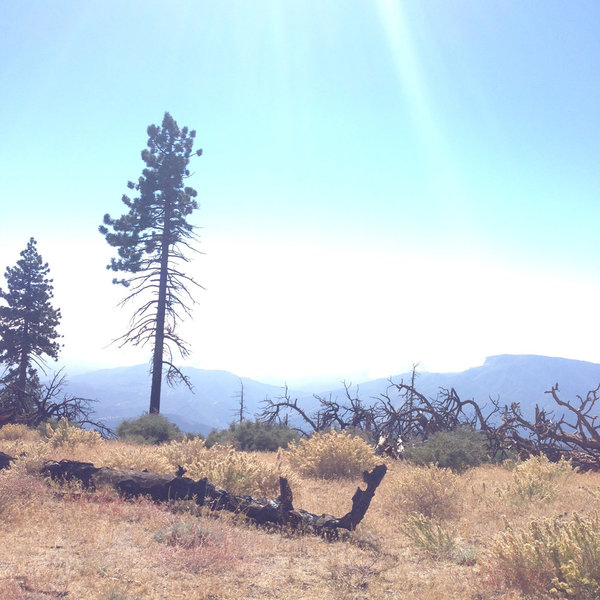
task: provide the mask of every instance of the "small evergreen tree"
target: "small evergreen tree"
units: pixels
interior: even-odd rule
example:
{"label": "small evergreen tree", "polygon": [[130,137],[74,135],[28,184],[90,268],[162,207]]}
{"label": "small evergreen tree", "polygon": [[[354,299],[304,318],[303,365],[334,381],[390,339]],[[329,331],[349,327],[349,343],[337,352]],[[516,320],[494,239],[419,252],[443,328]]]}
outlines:
{"label": "small evergreen tree", "polygon": [[159,413],[163,367],[166,368],[168,382],[183,381],[189,385],[187,378],[173,365],[173,348],[185,357],[190,351],[176,331],[181,317],[190,314],[190,305],[195,302],[188,286],[199,286],[194,280],[183,273],[180,264],[189,260],[185,252],[192,249],[190,243],[195,239],[194,228],[186,219],[198,206],[195,199],[197,192],[193,188],[184,186],[184,181],[190,174],[187,167],[192,155],[201,155],[201,150],[193,152],[195,133],[186,127],[180,129],[169,113],[165,113],[162,126],[150,125],[148,129],[148,148],[142,151],[142,158],[146,166],[136,184],[128,181],[128,187],[140,194],[132,200],[126,194],[121,199],[130,211],[116,220],[106,214],[99,230],[110,245],[118,248],[118,259],[113,258],[107,268],[128,273],[126,278],[112,280],[132,290],[120,305],[133,300],[140,301],[140,306],[134,312],[129,330],[117,340],[122,344],[152,345],[152,382],[149,413]]}
{"label": "small evergreen tree", "polygon": [[61,319],[60,310],[52,307],[53,289],[52,280],[48,278],[49,268],[37,251],[35,238],[31,238],[15,267],[7,268],[4,276],[8,287],[6,291],[0,288],[0,298],[7,304],[0,307],[0,363],[6,367],[1,381],[5,386],[2,395],[2,403],[6,406],[16,409],[18,414],[27,413],[32,396],[40,386],[36,366],[43,368],[45,364],[45,357],[57,359],[60,346],[57,340],[59,335],[56,329]]}

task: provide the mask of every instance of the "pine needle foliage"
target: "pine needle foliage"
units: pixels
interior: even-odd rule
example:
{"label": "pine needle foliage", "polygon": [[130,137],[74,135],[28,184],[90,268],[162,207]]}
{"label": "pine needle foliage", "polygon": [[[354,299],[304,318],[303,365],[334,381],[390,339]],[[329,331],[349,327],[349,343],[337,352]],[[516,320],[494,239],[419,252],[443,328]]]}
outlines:
{"label": "pine needle foliage", "polygon": [[49,277],[49,268],[37,251],[36,241],[32,236],[15,267],[7,267],[4,277],[7,283],[7,290],[0,289],[0,297],[6,304],[0,307],[0,364],[4,364],[6,371],[0,382],[5,385],[0,398],[0,403],[7,407],[16,408],[18,413],[27,413],[32,395],[40,387],[36,367],[44,369],[46,358],[57,359],[60,348],[57,329],[61,318],[60,310],[52,307],[53,290],[52,281]]}
{"label": "pine needle foliage", "polygon": [[188,164],[193,155],[201,156],[202,150],[193,151],[195,132],[185,127],[180,129],[170,113],[165,113],[161,126],[150,125],[147,131],[149,138],[141,156],[146,166],[137,182],[128,182],[128,188],[138,193],[135,199],[123,194],[122,201],[129,211],[117,219],[106,214],[99,230],[109,244],[118,249],[118,258],[113,257],[107,268],[113,271],[126,273],[123,278],[113,278],[113,283],[122,285],[130,291],[120,305],[137,302],[128,331],[116,340],[121,345],[152,346],[152,383],[149,413],[160,413],[160,397],[163,368],[170,384],[181,380],[189,386],[189,381],[173,363],[173,351],[177,350],[183,358],[189,354],[189,347],[177,332],[181,319],[191,315],[191,307],[195,302],[191,290],[201,286],[182,271],[182,263],[189,263],[188,251],[195,251],[192,244],[198,239],[188,218],[198,207],[196,190],[184,184],[189,175]]}

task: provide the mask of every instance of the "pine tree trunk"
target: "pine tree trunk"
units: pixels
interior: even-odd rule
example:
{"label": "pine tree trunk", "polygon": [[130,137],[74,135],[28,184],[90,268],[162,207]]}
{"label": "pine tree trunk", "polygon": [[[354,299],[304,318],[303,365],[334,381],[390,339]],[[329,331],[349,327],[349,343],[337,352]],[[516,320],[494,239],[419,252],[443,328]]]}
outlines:
{"label": "pine tree trunk", "polygon": [[27,369],[29,361],[29,353],[26,339],[27,340],[29,333],[28,321],[26,319],[24,323],[21,355],[18,369],[17,388],[16,392],[17,402],[17,409],[19,413],[26,413],[25,397],[27,384]]}
{"label": "pine tree trunk", "polygon": [[[21,354],[18,369],[17,388],[16,392],[17,404],[17,411],[22,414],[28,411],[25,402],[25,398],[27,382],[27,369],[30,357],[30,352],[28,343],[29,331],[29,321],[28,316],[24,316],[23,329],[21,343]],[[27,315],[29,312],[29,304],[31,301],[31,275],[28,273],[26,284],[26,297]]]}
{"label": "pine tree trunk", "polygon": [[152,381],[149,413],[160,413],[160,408],[164,345],[164,335],[167,292],[167,282],[170,238],[169,233],[171,214],[171,204],[169,199],[165,199],[165,211],[162,240],[161,258],[158,299],[155,330],[155,341],[152,365]]}

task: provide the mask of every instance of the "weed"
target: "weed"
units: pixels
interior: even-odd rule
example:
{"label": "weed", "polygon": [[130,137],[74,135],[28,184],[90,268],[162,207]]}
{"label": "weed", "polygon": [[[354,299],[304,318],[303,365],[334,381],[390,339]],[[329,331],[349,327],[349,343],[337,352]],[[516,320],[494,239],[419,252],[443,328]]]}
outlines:
{"label": "weed", "polygon": [[410,516],[403,527],[403,531],[420,549],[424,551],[433,558],[440,559],[447,559],[452,558],[457,547],[456,540],[456,532],[445,528],[419,512]]}
{"label": "weed", "polygon": [[197,525],[193,525],[189,523],[180,521],[176,521],[167,528],[160,530],[154,534],[153,539],[161,543],[164,543],[170,546],[174,546],[190,548],[207,543],[214,535],[210,532],[202,529]]}
{"label": "weed", "polygon": [[25,473],[21,473],[18,469],[11,468],[0,473],[0,521],[5,527],[9,522],[26,521],[31,513],[36,511],[38,506],[48,497],[47,489],[41,480]]}
{"label": "weed", "polygon": [[527,593],[546,592],[562,598],[574,598],[578,600],[590,600],[598,598],[600,594],[600,516],[596,513],[590,517],[585,518],[575,514],[568,520],[561,516],[548,519],[532,520],[526,529],[516,530],[510,527],[498,536],[491,548],[491,559],[496,569],[500,571],[507,582],[519,588]]}
{"label": "weed", "polygon": [[104,462],[104,466],[115,468],[143,470],[164,474],[170,473],[175,474],[180,465],[185,471],[185,476],[196,480],[204,478],[234,494],[268,496],[277,495],[279,488],[280,464],[263,464],[254,454],[238,452],[229,447],[215,446],[209,450],[202,439],[195,438],[172,442],[159,446],[118,444],[111,454]]}
{"label": "weed", "polygon": [[102,438],[98,432],[85,430],[78,426],[71,424],[66,418],[62,418],[54,429],[50,424],[46,424],[46,436],[48,439],[48,444],[53,447],[66,446],[73,446],[77,444],[83,444],[87,446],[93,446],[102,442]]}
{"label": "weed", "polygon": [[536,501],[550,501],[556,497],[560,482],[564,482],[574,472],[571,462],[562,458],[559,462],[553,463],[544,455],[529,458],[526,462],[518,463],[513,472],[513,481],[505,491],[511,500],[518,504]]}
{"label": "weed", "polygon": [[396,484],[395,489],[400,507],[407,513],[420,513],[426,517],[441,520],[455,517],[462,508],[463,485],[459,476],[448,469],[443,469],[432,465],[430,466],[413,468]]}
{"label": "weed", "polygon": [[206,453],[206,460],[203,466],[203,470],[210,481],[235,494],[242,495],[275,496],[279,490],[279,479],[280,473],[276,466],[262,464],[251,454],[238,452],[231,448],[224,448],[216,446]]}
{"label": "weed", "polygon": [[305,476],[328,479],[341,478],[359,478],[364,471],[373,467],[377,461],[372,448],[362,438],[343,432],[332,430],[324,433],[317,433],[308,438],[290,445],[290,449],[286,454],[291,466]]}
{"label": "weed", "polygon": [[0,428],[0,440],[8,440],[12,441],[17,440],[21,440],[33,441],[39,439],[39,434],[35,429],[31,429],[24,425],[20,424],[6,424]]}
{"label": "weed", "polygon": [[238,549],[231,544],[228,537],[216,523],[205,522],[201,525],[184,521],[175,521],[166,528],[160,530],[154,534],[153,539],[165,547],[159,551],[161,562],[171,563],[179,567],[184,566],[186,570],[196,573],[217,565],[219,569],[226,569],[231,562],[238,557]]}

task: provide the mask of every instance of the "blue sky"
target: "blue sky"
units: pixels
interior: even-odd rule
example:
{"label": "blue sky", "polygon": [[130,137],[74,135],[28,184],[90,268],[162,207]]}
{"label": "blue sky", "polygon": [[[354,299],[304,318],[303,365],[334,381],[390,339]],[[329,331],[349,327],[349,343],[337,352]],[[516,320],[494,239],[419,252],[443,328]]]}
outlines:
{"label": "blue sky", "polygon": [[54,275],[56,303],[63,310],[64,358],[74,366],[114,366],[147,361],[149,352],[105,346],[125,328],[129,314],[114,308],[122,294],[104,268],[112,253],[97,230],[104,213],[121,214],[126,181],[140,176],[146,127],[169,111],[180,124],[194,129],[205,154],[192,165],[201,208],[192,219],[201,228],[202,252],[190,269],[206,289],[183,333],[194,349],[189,364],[278,380],[316,374],[356,378],[401,372],[418,361],[427,370],[455,370],[482,363],[484,356],[501,353],[538,353],[600,362],[598,311],[600,296],[600,252],[595,236],[600,216],[600,3],[593,1],[369,0],[245,0],[49,2],[1,0],[3,32],[0,42],[0,268],[14,264],[32,234]]}

